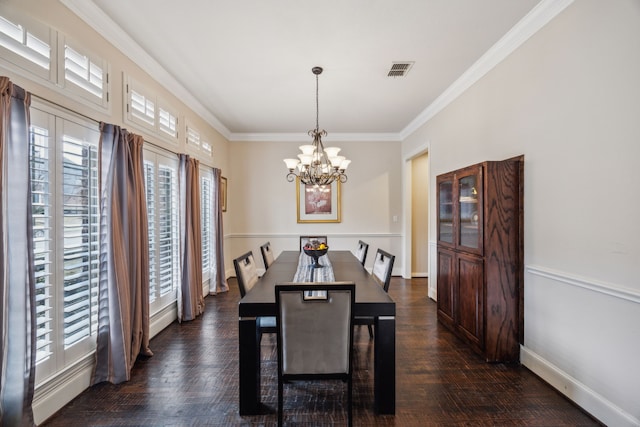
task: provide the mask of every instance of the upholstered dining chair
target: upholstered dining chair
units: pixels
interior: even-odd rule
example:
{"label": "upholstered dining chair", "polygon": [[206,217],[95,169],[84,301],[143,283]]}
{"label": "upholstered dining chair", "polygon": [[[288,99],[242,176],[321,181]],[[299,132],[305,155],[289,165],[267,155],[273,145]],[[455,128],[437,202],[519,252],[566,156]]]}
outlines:
{"label": "upholstered dining chair", "polygon": [[366,258],[369,246],[370,245],[366,243],[361,240],[359,240],[355,255],[360,261],[363,266],[365,265]]}
{"label": "upholstered dining chair", "polygon": [[[257,271],[255,262],[252,251],[250,251],[233,260],[237,280],[241,297],[244,297],[249,290],[255,285],[259,278]],[[259,334],[259,340],[261,341],[263,333],[276,333],[276,320],[274,316],[262,316],[256,318],[257,331]]]}
{"label": "upholstered dining chair", "polygon": [[[377,249],[376,256],[373,265],[372,275],[374,276],[386,292],[388,292],[395,258],[395,256],[381,249]],[[356,316],[354,320],[354,325],[367,325],[370,338],[373,339],[373,326],[375,322],[375,318],[366,316]]]}
{"label": "upholstered dining chair", "polygon": [[283,424],[283,405],[284,384],[297,380],[341,380],[347,382],[348,410],[348,425],[352,426],[352,388],[353,314],[355,299],[355,282],[333,282],[331,283],[280,283],[275,285],[278,361],[278,426]]}
{"label": "upholstered dining chair", "polygon": [[260,247],[263,260],[265,268],[266,271],[269,267],[274,261],[274,256],[273,252],[271,248],[270,242],[267,242]]}
{"label": "upholstered dining chair", "polygon": [[316,240],[320,243],[324,243],[327,244],[327,236],[300,236],[300,252],[302,252],[302,250],[306,243],[308,243],[311,241]]}

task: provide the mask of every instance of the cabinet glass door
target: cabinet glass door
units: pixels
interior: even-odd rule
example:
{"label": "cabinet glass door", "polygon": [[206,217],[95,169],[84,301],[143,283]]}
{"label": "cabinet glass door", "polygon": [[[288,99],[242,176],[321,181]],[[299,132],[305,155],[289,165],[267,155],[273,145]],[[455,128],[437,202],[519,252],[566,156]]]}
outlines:
{"label": "cabinet glass door", "polygon": [[438,240],[444,242],[454,244],[453,235],[453,180],[448,180],[446,181],[441,181],[438,186],[438,202],[439,206],[438,219]]}
{"label": "cabinet glass door", "polygon": [[478,185],[478,176],[474,174],[461,177],[458,182],[458,211],[459,215],[458,230],[458,234],[459,238],[458,245],[470,248],[479,248],[480,240],[480,230],[478,194],[479,190]]}

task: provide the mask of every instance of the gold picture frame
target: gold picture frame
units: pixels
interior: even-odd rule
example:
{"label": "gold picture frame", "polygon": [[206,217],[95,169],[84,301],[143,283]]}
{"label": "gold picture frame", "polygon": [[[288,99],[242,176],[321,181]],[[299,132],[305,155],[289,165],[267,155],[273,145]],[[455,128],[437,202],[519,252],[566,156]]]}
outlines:
{"label": "gold picture frame", "polygon": [[226,212],[227,210],[227,178],[223,177],[221,177],[220,188],[220,196],[221,202],[222,212]]}
{"label": "gold picture frame", "polygon": [[301,184],[299,177],[296,181],[297,223],[337,223],[341,222],[341,205],[340,182],[339,180],[323,187]]}

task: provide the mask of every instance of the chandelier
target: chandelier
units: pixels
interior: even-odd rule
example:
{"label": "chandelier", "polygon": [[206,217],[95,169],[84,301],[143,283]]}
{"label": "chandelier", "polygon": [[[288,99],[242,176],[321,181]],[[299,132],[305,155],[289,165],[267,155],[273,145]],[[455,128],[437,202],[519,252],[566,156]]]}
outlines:
{"label": "chandelier", "polygon": [[313,67],[312,70],[316,77],[316,128],[307,132],[313,139],[312,144],[308,145],[303,145],[299,147],[302,153],[298,155],[298,159],[283,159],[289,171],[287,175],[287,181],[292,182],[298,177],[303,184],[310,185],[327,185],[337,180],[343,183],[347,181],[347,177],[345,171],[351,161],[338,154],[341,149],[337,147],[324,147],[321,138],[327,135],[326,130],[319,130],[318,76],[324,70],[320,67]]}

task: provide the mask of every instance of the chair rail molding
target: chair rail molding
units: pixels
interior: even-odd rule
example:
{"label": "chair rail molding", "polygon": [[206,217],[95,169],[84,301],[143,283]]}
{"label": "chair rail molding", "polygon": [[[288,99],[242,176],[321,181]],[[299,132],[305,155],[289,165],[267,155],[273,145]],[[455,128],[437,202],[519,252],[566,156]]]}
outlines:
{"label": "chair rail molding", "polygon": [[611,296],[631,302],[640,303],[640,294],[638,291],[608,283],[596,281],[547,268],[533,265],[530,265],[525,268],[526,273],[542,277],[573,286]]}

